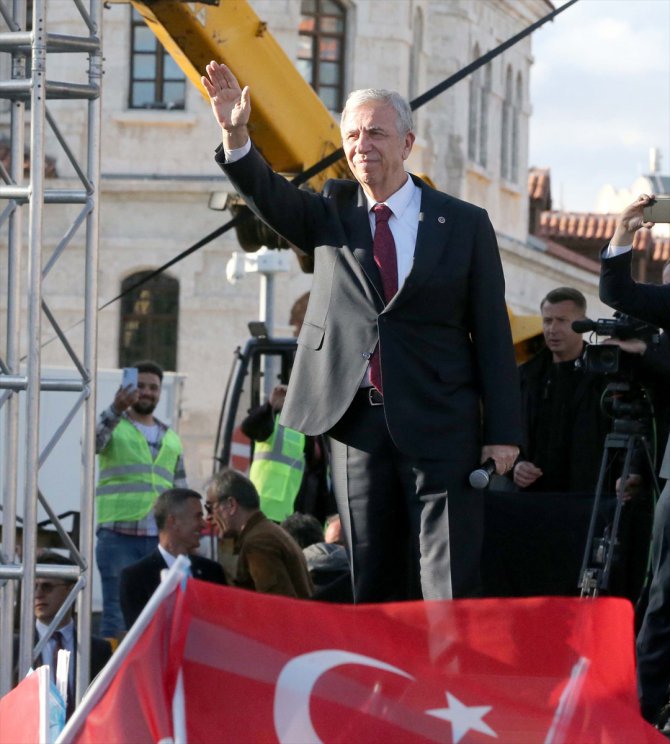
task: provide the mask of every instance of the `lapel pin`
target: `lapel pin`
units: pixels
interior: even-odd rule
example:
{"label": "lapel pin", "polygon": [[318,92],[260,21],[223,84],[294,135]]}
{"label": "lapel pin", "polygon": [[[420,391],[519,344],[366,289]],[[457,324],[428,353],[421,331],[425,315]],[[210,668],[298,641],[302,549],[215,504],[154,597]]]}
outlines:
{"label": "lapel pin", "polygon": [[445,222],[446,221],[444,216],[440,216],[438,217],[438,221],[440,224],[444,224]]}

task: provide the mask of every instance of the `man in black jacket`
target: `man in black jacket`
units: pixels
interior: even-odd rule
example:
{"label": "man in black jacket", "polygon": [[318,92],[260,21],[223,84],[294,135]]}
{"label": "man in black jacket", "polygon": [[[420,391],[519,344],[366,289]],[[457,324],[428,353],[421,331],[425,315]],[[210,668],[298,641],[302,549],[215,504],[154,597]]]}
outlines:
{"label": "man in black jacket", "polygon": [[550,291],[540,304],[546,348],[520,367],[520,375],[525,439],[522,454],[513,471],[514,483],[521,489],[546,492],[576,492],[593,493],[597,482],[602,450],[609,423],[601,409],[600,400],[607,381],[604,375],[587,371],[584,359],[585,344],[581,335],[572,329],[572,323],[586,317],[586,300],[582,293],[571,287],[561,287]]}
{"label": "man in black jacket", "polygon": [[125,568],[121,573],[120,588],[120,602],[125,621],[128,628],[134,623],[160,583],[162,570],[170,568],[179,555],[188,555],[191,563],[191,572],[194,578],[221,584],[227,583],[222,566],[216,562],[195,554],[199,545],[204,523],[200,494],[193,490],[177,488],[164,491],[158,498],[154,507],[154,514],[159,532],[159,546],[143,559]]}

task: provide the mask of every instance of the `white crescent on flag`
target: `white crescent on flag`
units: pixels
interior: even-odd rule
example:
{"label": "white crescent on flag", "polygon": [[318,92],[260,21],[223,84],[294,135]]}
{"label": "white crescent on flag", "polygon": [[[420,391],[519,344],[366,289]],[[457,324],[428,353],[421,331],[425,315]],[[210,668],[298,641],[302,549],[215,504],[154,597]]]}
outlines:
{"label": "white crescent on flag", "polygon": [[338,650],[322,650],[301,655],[293,658],[282,669],[277,679],[274,701],[274,722],[276,734],[281,744],[323,744],[312,724],[309,707],[312,689],[321,675],[334,668],[345,664],[356,664],[375,668],[414,679],[411,675],[403,670],[373,658],[350,652]]}

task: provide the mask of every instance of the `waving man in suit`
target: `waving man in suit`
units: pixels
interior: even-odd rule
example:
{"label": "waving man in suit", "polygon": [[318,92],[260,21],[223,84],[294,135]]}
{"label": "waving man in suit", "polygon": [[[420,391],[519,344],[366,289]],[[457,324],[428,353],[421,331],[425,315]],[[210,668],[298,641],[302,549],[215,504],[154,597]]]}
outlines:
{"label": "waving man in suit", "polygon": [[296,188],[269,168],[249,140],[250,94],[225,66],[211,61],[202,79],[223,137],[215,159],[254,212],[291,243],[315,257],[314,280],[280,423],[310,435],[326,433],[331,437],[333,481],[351,562],[355,601],[359,602],[472,596],[478,594],[483,515],[482,494],[468,488],[467,475],[480,458],[492,457],[500,474],[510,469],[518,453],[520,422],[517,373],[504,297],[504,280],[495,234],[485,211],[432,189],[403,169],[414,142],[410,107],[396,92],[369,90],[352,92],[342,113],[341,130],[347,161],[356,181],[329,181],[322,196]]}

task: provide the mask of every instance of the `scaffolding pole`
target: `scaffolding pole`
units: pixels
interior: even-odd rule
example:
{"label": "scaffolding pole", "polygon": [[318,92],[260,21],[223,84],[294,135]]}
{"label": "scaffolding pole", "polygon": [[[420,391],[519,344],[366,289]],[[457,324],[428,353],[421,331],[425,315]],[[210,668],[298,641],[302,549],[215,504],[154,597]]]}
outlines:
{"label": "scaffolding pole", "polygon": [[[0,566],[0,696],[12,688],[14,667],[18,665],[18,680],[25,675],[65,613],[66,607],[52,622],[45,637],[35,647],[34,586],[36,576],[59,577],[75,582],[71,599],[77,603],[77,655],[76,698],[79,702],[89,682],[91,621],[91,572],[93,552],[93,509],[95,450],[95,387],[97,363],[97,296],[101,114],[100,91],[102,72],[102,1],[76,2],[82,33],[50,34],[46,0],[33,0],[32,18],[26,18],[26,0],[13,0],[11,15],[3,5],[0,53],[11,54],[11,79],[0,84],[0,97],[10,100],[10,169],[0,168],[0,200],[5,200],[7,273],[7,322],[6,347],[0,350],[0,415],[3,426],[2,451],[2,536]],[[48,484],[39,484],[39,467],[49,456],[54,440],[45,446],[40,439],[40,401],[43,390],[69,392],[73,387],[83,391],[82,417],[79,542],[74,546],[50,505]],[[85,318],[83,348],[79,352],[64,338],[55,315],[49,308],[43,285],[46,274],[78,236],[84,247],[83,297]],[[79,165],[48,108],[50,99],[61,99],[82,106],[86,129],[86,163]],[[73,386],[44,378],[41,344],[44,318],[52,325],[80,378]],[[38,565],[38,503],[42,504],[79,568]],[[82,210],[60,241],[58,250],[43,269],[45,203],[56,205],[82,204]],[[81,183],[78,189],[45,189],[46,133],[50,128]],[[67,68],[80,73],[88,59],[87,84],[50,80],[50,62],[54,54],[68,54],[73,61]],[[18,519],[19,473],[23,474],[23,520]],[[22,596],[18,628],[13,627],[17,594]],[[25,422],[25,447],[19,447],[19,418]],[[13,637],[19,631],[19,659],[13,659]],[[26,183],[24,164],[27,139],[30,168]],[[58,429],[58,437],[75,417],[69,414]],[[23,221],[28,211],[27,243],[24,239]],[[20,522],[22,526],[22,543],[16,541]],[[27,108],[30,114],[27,138],[26,133]],[[21,368],[22,352],[26,368]]]}

